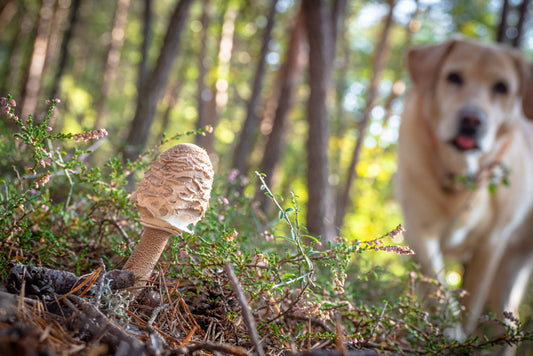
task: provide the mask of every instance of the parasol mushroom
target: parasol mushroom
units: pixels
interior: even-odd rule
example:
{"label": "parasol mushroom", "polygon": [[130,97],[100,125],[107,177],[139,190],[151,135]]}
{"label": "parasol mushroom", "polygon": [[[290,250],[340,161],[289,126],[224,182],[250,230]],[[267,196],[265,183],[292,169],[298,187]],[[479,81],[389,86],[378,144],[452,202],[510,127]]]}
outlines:
{"label": "parasol mushroom", "polygon": [[214,174],[212,164],[205,150],[193,144],[182,143],[174,146],[162,153],[145,174],[143,179],[139,183],[136,191],[132,194],[132,198],[138,211],[141,223],[145,228],[143,235],[123,268],[133,272],[136,280],[135,286],[139,287],[144,285],[145,281],[149,278],[170,237],[185,232],[191,233],[187,226],[197,223],[204,215],[208,205]]}

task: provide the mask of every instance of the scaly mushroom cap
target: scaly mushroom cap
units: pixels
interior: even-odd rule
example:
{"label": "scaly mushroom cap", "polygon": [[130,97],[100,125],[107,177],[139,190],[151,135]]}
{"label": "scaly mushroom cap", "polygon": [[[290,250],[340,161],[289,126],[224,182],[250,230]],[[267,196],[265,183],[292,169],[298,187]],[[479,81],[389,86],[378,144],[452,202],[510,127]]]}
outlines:
{"label": "scaly mushroom cap", "polygon": [[210,159],[205,150],[193,144],[182,143],[174,146],[161,154],[158,159],[153,162],[149,170],[145,172],[144,178],[139,182],[137,189],[131,196],[138,210],[141,224],[147,227],[163,230],[175,235],[182,231],[190,232],[187,227],[190,223],[195,224],[203,217],[208,206],[214,173]]}

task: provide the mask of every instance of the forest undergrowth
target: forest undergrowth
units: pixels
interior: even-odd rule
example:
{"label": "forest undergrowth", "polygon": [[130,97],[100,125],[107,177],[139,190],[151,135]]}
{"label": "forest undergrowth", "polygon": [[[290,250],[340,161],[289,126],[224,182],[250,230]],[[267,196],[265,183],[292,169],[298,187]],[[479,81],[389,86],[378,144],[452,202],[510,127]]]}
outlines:
{"label": "forest undergrowth", "polygon": [[[73,134],[57,132],[52,124],[58,99],[47,101],[48,110],[43,118],[17,116],[15,99],[1,98],[0,157],[0,268],[1,274],[0,305],[0,354],[34,355],[77,354],[81,355],[126,354],[262,354],[275,355],[322,350],[355,355],[393,353],[416,355],[471,354],[533,339],[533,335],[511,314],[504,321],[489,315],[481,322],[486,333],[458,342],[447,337],[446,331],[460,323],[451,306],[461,297],[461,291],[451,292],[436,281],[421,275],[414,267],[399,277],[385,266],[373,266],[369,271],[361,267],[370,255],[384,252],[397,255],[407,267],[413,251],[397,242],[403,226],[383,226],[384,236],[357,238],[340,236],[328,243],[308,234],[300,219],[301,207],[297,196],[279,197],[264,183],[262,188],[271,201],[277,216],[271,219],[257,209],[252,198],[242,193],[247,180],[236,171],[216,173],[209,210],[191,233],[172,237],[142,297],[135,299],[128,290],[112,282],[143,232],[131,197],[130,180],[138,180],[163,148],[189,136],[209,134],[209,127],[162,139],[160,144],[131,161],[115,156],[100,167],[91,167],[91,142],[110,138],[104,129]],[[68,290],[59,290],[56,275],[75,279]],[[264,182],[262,173],[256,173],[256,179]]]}

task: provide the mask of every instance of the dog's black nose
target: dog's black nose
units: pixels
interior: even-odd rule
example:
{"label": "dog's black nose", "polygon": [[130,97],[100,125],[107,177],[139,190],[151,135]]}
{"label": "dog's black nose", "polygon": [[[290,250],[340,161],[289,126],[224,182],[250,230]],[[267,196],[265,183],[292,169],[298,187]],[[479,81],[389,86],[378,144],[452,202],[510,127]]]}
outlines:
{"label": "dog's black nose", "polygon": [[485,124],[486,118],[486,114],[480,109],[473,107],[466,107],[461,109],[458,116],[459,118],[459,122],[458,135],[468,136],[469,137],[476,138],[476,136],[480,135],[483,130]]}

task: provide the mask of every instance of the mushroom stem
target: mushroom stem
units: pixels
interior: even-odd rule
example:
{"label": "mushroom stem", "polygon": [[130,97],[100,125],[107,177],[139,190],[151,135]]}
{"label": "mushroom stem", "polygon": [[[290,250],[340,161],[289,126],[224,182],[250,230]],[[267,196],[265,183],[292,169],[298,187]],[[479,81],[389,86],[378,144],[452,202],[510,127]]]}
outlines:
{"label": "mushroom stem", "polygon": [[169,232],[150,227],[146,227],[141,239],[135,248],[133,252],[123,267],[124,270],[129,270],[133,272],[135,276],[135,287],[141,287],[145,285],[148,278],[149,278],[171,235]]}

